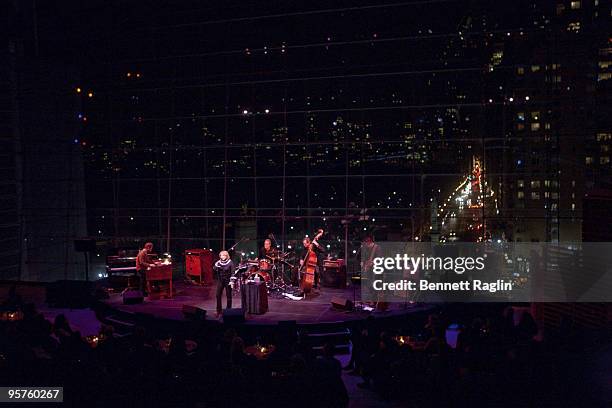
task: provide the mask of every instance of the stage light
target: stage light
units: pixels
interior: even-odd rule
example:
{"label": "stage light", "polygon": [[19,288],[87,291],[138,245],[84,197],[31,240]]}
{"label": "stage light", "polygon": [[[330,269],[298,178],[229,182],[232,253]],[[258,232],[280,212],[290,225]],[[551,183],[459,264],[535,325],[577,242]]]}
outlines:
{"label": "stage light", "polygon": [[126,74],[128,78],[131,77],[131,72],[129,72]]}
{"label": "stage light", "polygon": [[510,102],[513,102],[514,100],[513,96],[512,98],[511,96],[509,99]]}
{"label": "stage light", "polygon": [[529,96],[525,96],[525,100],[528,101],[530,100],[530,97]]}
{"label": "stage light", "polygon": [[89,92],[88,95],[89,98],[92,98],[93,96],[93,92]]}
{"label": "stage light", "polygon": [[77,93],[81,93],[82,91],[83,90],[79,87],[77,87],[76,90]]}
{"label": "stage light", "polygon": [[246,110],[243,110],[243,114],[246,115],[248,114],[248,110],[244,109]]}
{"label": "stage light", "polygon": [[269,109],[265,109],[265,113],[267,114],[271,112],[270,111]]}

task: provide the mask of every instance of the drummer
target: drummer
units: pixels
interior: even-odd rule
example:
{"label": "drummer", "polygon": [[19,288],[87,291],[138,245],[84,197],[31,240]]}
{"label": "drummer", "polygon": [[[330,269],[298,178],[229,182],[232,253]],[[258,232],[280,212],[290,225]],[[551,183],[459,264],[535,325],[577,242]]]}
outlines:
{"label": "drummer", "polygon": [[272,246],[272,242],[269,238],[264,241],[264,246],[260,249],[259,254],[258,260],[261,261],[267,261],[271,264],[277,257],[278,253],[277,249]]}

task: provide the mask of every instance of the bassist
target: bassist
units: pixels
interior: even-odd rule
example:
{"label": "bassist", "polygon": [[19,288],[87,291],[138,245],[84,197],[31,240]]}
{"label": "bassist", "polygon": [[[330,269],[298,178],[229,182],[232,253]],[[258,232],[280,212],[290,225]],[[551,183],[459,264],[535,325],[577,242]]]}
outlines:
{"label": "bassist", "polygon": [[[303,238],[303,247],[304,247],[300,261],[300,272],[301,280],[300,284],[303,291],[307,293],[310,291],[311,287],[318,288],[320,274],[318,257],[319,253],[323,252],[323,249],[318,240],[323,234],[323,230],[320,228],[312,240],[308,237]],[[313,276],[310,276],[311,272]]]}

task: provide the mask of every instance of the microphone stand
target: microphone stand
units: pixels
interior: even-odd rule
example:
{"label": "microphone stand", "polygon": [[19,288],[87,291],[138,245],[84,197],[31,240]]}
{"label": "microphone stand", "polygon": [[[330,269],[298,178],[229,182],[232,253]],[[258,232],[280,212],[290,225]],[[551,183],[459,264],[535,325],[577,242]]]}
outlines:
{"label": "microphone stand", "polygon": [[248,238],[244,237],[243,237],[238,241],[233,245],[233,246],[228,249],[228,252],[234,251],[235,247],[236,247],[241,243],[244,241],[248,240]]}
{"label": "microphone stand", "polygon": [[[278,267],[277,263],[279,255],[279,251],[277,242],[273,233],[268,233],[268,237],[271,241],[272,247],[274,250],[277,259],[274,259],[273,262],[271,271],[272,275],[272,288],[275,289],[277,288],[278,272]],[[284,273],[284,265],[280,265],[280,269],[281,277]],[[284,279],[283,282],[284,285]]]}

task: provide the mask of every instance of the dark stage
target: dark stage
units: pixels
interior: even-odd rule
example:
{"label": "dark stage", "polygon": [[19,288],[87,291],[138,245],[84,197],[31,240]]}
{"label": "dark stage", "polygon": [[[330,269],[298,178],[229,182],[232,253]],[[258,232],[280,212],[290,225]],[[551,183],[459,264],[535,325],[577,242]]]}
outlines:
{"label": "dark stage", "polygon": [[[282,321],[295,321],[300,325],[329,325],[360,320],[372,316],[379,318],[398,317],[418,311],[422,311],[430,307],[408,303],[391,303],[386,311],[349,311],[332,308],[331,299],[347,299],[353,302],[353,295],[358,303],[360,299],[360,288],[357,287],[354,294],[352,288],[343,289],[323,288],[304,299],[298,301],[269,295],[268,301],[269,309],[267,313],[258,315],[252,314],[247,314],[245,324],[250,325],[274,325]],[[206,321],[216,321],[214,314],[216,308],[215,291],[215,286],[200,286],[178,281],[175,285],[175,296],[171,299],[145,299],[145,303],[125,305],[121,293],[111,294],[109,299],[101,301],[108,307],[119,312],[150,315],[152,317],[177,321],[184,321],[183,305],[195,306],[207,311]],[[234,293],[232,307],[237,308],[242,307],[240,294]]]}

